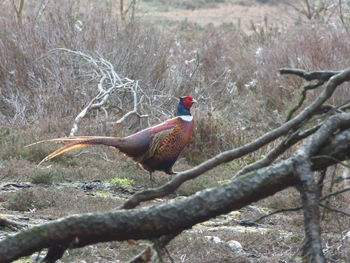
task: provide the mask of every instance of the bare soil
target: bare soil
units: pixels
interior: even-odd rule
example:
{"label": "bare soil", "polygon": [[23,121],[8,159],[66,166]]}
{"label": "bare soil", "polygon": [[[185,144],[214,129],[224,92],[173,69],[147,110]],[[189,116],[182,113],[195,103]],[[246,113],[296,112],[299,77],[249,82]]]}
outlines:
{"label": "bare soil", "polygon": [[252,30],[252,26],[259,27],[285,27],[291,24],[295,21],[295,12],[284,5],[270,5],[266,4],[252,3],[245,5],[234,3],[223,3],[211,8],[203,8],[191,10],[181,9],[175,9],[165,12],[158,12],[160,11],[146,13],[145,17],[153,19],[162,19],[179,22],[186,21],[203,26],[210,24],[217,26],[224,24],[232,24],[248,32]]}

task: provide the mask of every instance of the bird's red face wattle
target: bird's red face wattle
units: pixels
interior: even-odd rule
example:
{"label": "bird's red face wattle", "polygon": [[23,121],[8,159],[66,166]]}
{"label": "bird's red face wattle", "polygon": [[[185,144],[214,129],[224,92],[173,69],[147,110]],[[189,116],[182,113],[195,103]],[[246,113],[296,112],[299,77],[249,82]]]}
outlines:
{"label": "bird's red face wattle", "polygon": [[190,109],[195,101],[194,101],[192,96],[185,96],[187,97],[183,97],[182,102],[185,107],[185,108]]}

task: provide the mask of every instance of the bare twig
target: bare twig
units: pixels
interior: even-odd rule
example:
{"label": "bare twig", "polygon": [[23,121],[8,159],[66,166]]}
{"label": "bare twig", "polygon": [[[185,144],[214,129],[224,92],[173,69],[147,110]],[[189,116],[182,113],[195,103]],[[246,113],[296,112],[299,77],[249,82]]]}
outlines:
{"label": "bare twig", "polygon": [[307,91],[313,89],[314,89],[324,84],[325,80],[320,80],[315,84],[308,85],[304,87],[302,93],[301,92],[301,97],[297,105],[291,109],[289,113],[287,115],[286,121],[289,121],[292,117],[295,112],[301,107],[304,102],[306,98]]}
{"label": "bare twig", "polygon": [[196,62],[197,60],[196,66],[192,73],[190,75],[189,81],[191,81],[191,80],[195,74],[198,69],[200,65],[200,60],[199,53],[197,50],[196,55]]}
{"label": "bare twig", "polygon": [[350,166],[338,160],[331,156],[325,155],[321,155],[323,156],[315,156],[311,158],[316,159],[328,159],[338,162],[339,164],[340,165],[350,169]]}
{"label": "bare twig", "polygon": [[253,223],[257,223],[266,218],[279,213],[289,212],[293,212],[298,211],[302,209],[302,206],[297,206],[299,207],[287,208],[279,209],[272,212],[268,214],[262,216],[252,221]]}
{"label": "bare twig", "polygon": [[[266,218],[279,213],[290,212],[294,212],[302,209],[303,207],[301,206],[297,206],[299,207],[286,208],[280,209],[273,211],[272,212],[262,216],[252,221],[254,223],[256,223]],[[325,195],[320,198],[320,202],[323,201],[328,200],[330,197],[338,195],[348,191],[350,191],[350,187],[336,191],[332,192],[331,192]]]}
{"label": "bare twig", "polygon": [[350,217],[350,213],[348,212],[347,212],[337,209],[330,207],[324,204],[320,204],[320,206],[333,212],[335,212],[343,215],[348,216]]}
{"label": "bare twig", "polygon": [[286,121],[289,121],[292,117],[295,112],[301,107],[306,98],[307,89],[306,91],[306,89],[302,89],[304,90],[302,91],[300,99],[297,105],[291,109],[287,115]]}
{"label": "bare twig", "polygon": [[78,56],[84,59],[94,70],[95,79],[99,79],[97,86],[98,93],[84,108],[75,118],[72,125],[69,136],[74,136],[77,132],[79,123],[91,110],[98,109],[104,110],[106,116],[108,116],[104,107],[103,107],[107,102],[111,94],[120,91],[126,91],[132,94],[133,102],[133,109],[122,116],[116,123],[121,123],[134,114],[140,118],[146,118],[149,116],[139,113],[138,109],[139,97],[141,97],[142,91],[137,81],[125,77],[121,78],[115,70],[113,64],[101,57],[95,58],[82,52],[63,48],[57,48],[52,51],[58,51],[56,50],[67,52]]}
{"label": "bare twig", "polygon": [[344,188],[340,190],[329,193],[325,195],[321,198],[320,197],[320,201],[323,201],[333,196],[338,195],[345,192],[350,191],[350,187],[346,187],[348,188]]}
{"label": "bare twig", "polygon": [[138,110],[137,109],[138,103],[137,96],[137,92],[139,85],[137,80],[136,83],[135,88],[131,89],[131,91],[133,94],[133,110],[127,113],[117,121],[115,122],[118,124],[119,124],[125,121],[125,119],[132,115],[135,115],[139,117],[140,118],[148,118],[148,115],[143,115],[139,114]]}
{"label": "bare twig", "polygon": [[133,258],[127,263],[142,263],[153,262],[151,261],[152,255],[152,246],[150,245],[140,253]]}
{"label": "bare twig", "polygon": [[43,14],[49,2],[49,0],[41,0],[41,2],[39,6],[38,10],[33,20],[35,22],[37,21],[39,17]]}
{"label": "bare twig", "polygon": [[318,125],[314,127],[307,130],[302,133],[298,131],[292,134],[281,142],[280,144],[273,149],[263,158],[246,166],[236,173],[235,177],[237,177],[257,169],[268,166],[282,154],[292,146],[303,139],[304,139],[314,133],[320,126],[321,125]]}

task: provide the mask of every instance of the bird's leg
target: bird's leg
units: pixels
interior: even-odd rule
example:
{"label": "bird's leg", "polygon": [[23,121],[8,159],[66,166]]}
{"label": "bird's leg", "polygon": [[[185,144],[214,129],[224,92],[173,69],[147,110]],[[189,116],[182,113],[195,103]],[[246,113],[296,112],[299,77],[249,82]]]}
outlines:
{"label": "bird's leg", "polygon": [[149,175],[150,175],[150,181],[153,182],[154,182],[154,179],[151,171]]}

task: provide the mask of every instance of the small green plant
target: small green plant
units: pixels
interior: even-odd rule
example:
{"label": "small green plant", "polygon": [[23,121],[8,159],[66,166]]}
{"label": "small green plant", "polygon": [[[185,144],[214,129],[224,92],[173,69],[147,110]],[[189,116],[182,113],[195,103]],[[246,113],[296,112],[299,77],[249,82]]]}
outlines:
{"label": "small green plant", "polygon": [[229,180],[221,180],[217,181],[218,183],[219,184],[223,184],[228,183],[231,181]]}
{"label": "small green plant", "polygon": [[39,171],[31,177],[31,183],[36,184],[40,184],[51,185],[53,182],[54,176],[55,178],[55,173],[51,171],[39,170],[41,171]]}
{"label": "small green plant", "polygon": [[133,179],[123,178],[116,177],[107,181],[108,183],[117,184],[128,185],[132,185],[134,183]]}

